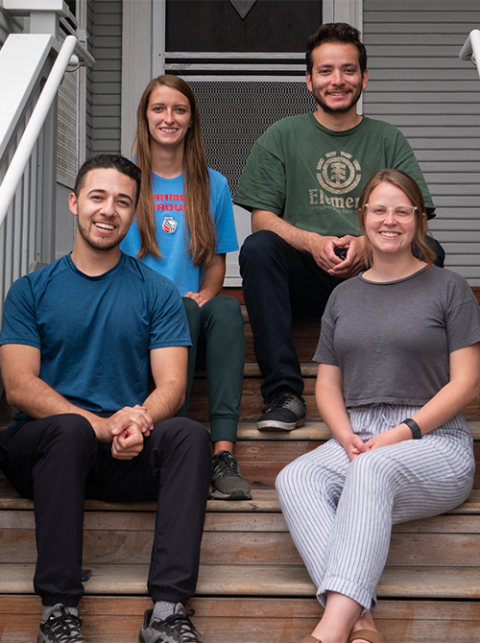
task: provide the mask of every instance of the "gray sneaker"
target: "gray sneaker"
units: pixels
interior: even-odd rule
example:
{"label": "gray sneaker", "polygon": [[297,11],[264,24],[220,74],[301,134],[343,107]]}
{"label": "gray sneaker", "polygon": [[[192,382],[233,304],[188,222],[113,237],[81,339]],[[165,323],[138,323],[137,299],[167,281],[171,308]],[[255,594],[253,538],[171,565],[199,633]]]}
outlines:
{"label": "gray sneaker", "polygon": [[209,493],[209,499],[228,500],[250,500],[252,496],[249,484],[241,475],[237,461],[230,452],[223,450],[213,456],[212,463],[212,475]]}
{"label": "gray sneaker", "polygon": [[55,605],[51,614],[47,620],[41,620],[37,643],[84,643],[85,640],[81,632],[82,618],[68,612],[64,605],[60,604]]}
{"label": "gray sneaker", "polygon": [[194,614],[194,610],[190,610],[187,614],[182,603],[178,603],[175,607],[175,613],[163,620],[156,618],[152,618],[153,610],[151,609],[146,610],[144,621],[139,634],[139,639],[140,643],[202,643],[200,635],[189,618]]}
{"label": "gray sneaker", "polygon": [[306,404],[304,399],[293,394],[285,393],[276,396],[268,402],[266,401],[267,406],[263,409],[263,413],[257,422],[257,428],[260,430],[282,430],[289,431],[294,429],[303,425],[305,421],[306,409]]}

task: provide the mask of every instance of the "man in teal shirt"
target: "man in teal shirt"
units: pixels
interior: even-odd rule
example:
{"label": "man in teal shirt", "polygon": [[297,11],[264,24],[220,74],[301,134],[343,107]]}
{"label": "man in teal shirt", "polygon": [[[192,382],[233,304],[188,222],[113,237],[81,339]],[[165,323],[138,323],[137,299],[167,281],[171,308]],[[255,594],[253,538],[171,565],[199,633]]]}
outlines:
{"label": "man in teal shirt", "polygon": [[[359,196],[373,171],[384,167],[401,169],[413,177],[423,192],[428,214],[432,214],[435,207],[411,147],[401,132],[391,124],[370,119],[357,113],[356,104],[368,83],[367,54],[357,30],[344,23],[333,23],[322,26],[308,41],[306,82],[317,103],[316,112],[283,119],[269,128],[252,149],[233,201],[252,212],[252,235],[247,238],[240,254],[240,262],[245,300],[253,332],[256,357],[265,379],[261,388],[266,407],[257,424],[259,429],[292,429],[304,423],[305,403],[302,397],[303,381],[291,331],[291,315],[320,316],[330,293],[341,280],[356,276],[363,268],[363,240],[356,213]],[[443,265],[443,249],[430,238],[435,247],[438,265]]]}

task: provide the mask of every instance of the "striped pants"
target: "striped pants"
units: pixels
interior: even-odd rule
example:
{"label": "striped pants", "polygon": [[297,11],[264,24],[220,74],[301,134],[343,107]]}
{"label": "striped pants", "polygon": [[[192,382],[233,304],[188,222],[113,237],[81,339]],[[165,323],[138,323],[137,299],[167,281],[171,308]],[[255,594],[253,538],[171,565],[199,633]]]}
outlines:
{"label": "striped pants", "polygon": [[[472,487],[475,467],[472,438],[463,415],[459,414],[420,440],[409,440],[362,454],[350,462],[346,452],[335,438],[313,451],[300,457],[281,471],[276,482],[279,499],[290,533],[316,587],[318,600],[325,607],[328,590],[351,597],[367,611],[376,605],[376,586],[384,568],[388,554],[392,524],[437,515],[458,506],[468,497]],[[381,432],[398,425],[404,419],[413,415],[420,407],[396,406],[382,404],[348,409],[353,431],[365,441]]]}

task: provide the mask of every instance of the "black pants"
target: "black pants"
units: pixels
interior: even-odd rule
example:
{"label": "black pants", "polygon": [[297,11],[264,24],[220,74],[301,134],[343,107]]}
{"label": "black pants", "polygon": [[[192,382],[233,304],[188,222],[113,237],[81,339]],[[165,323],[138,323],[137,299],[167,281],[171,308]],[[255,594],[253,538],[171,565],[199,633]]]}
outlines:
{"label": "black pants", "polygon": [[[265,380],[261,387],[263,398],[267,399],[277,392],[289,391],[301,396],[304,386],[298,358],[292,336],[292,317],[321,317],[330,293],[343,280],[331,276],[320,268],[309,253],[300,252],[272,231],[264,230],[255,233],[246,238],[239,257],[245,302],[252,328],[256,358]],[[439,243],[427,235],[426,240],[436,254],[435,264],[443,266],[444,251]]]}
{"label": "black pants", "polygon": [[261,387],[263,398],[268,399],[274,392],[285,390],[301,395],[304,387],[300,366],[292,336],[292,316],[305,317],[322,315],[330,293],[342,280],[331,276],[320,268],[310,254],[298,251],[276,234],[265,230],[251,235],[246,239],[240,253],[240,269],[243,280],[243,292],[253,333],[256,358],[265,380]]}
{"label": "black pants", "polygon": [[158,496],[155,530],[148,584],[149,593],[154,601],[161,600],[183,603],[194,594],[198,575],[200,548],[211,468],[211,459],[208,433],[202,425],[186,418],[174,418],[158,423],[149,437],[145,439],[143,452],[128,462],[111,458],[111,444],[99,442],[89,422],[80,415],[66,414],[26,422],[19,427],[15,426],[2,433],[2,445],[8,454],[0,463],[0,467],[19,493],[34,500],[38,557],[34,582],[35,590],[42,598],[43,605],[53,605],[59,602],[67,606],[76,606],[83,593],[81,578],[84,501],[86,497],[110,501],[135,501]]}

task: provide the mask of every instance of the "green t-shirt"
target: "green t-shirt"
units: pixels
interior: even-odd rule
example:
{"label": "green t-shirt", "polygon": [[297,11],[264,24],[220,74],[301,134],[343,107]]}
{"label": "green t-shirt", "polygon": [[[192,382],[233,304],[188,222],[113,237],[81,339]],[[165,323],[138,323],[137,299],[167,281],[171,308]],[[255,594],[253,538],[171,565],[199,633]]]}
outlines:
{"label": "green t-shirt", "polygon": [[363,117],[361,122],[352,129],[339,132],[331,131],[320,125],[313,113],[285,118],[271,126],[255,143],[243,172],[234,199],[235,203],[249,210],[256,208],[266,210],[277,214],[296,227],[321,234],[341,237],[348,234],[358,236],[361,232],[356,213],[359,197],[369,178],[375,170],[385,168],[401,169],[414,178],[421,188],[427,209],[435,207],[412,149],[403,134],[395,127],[385,122]]}

